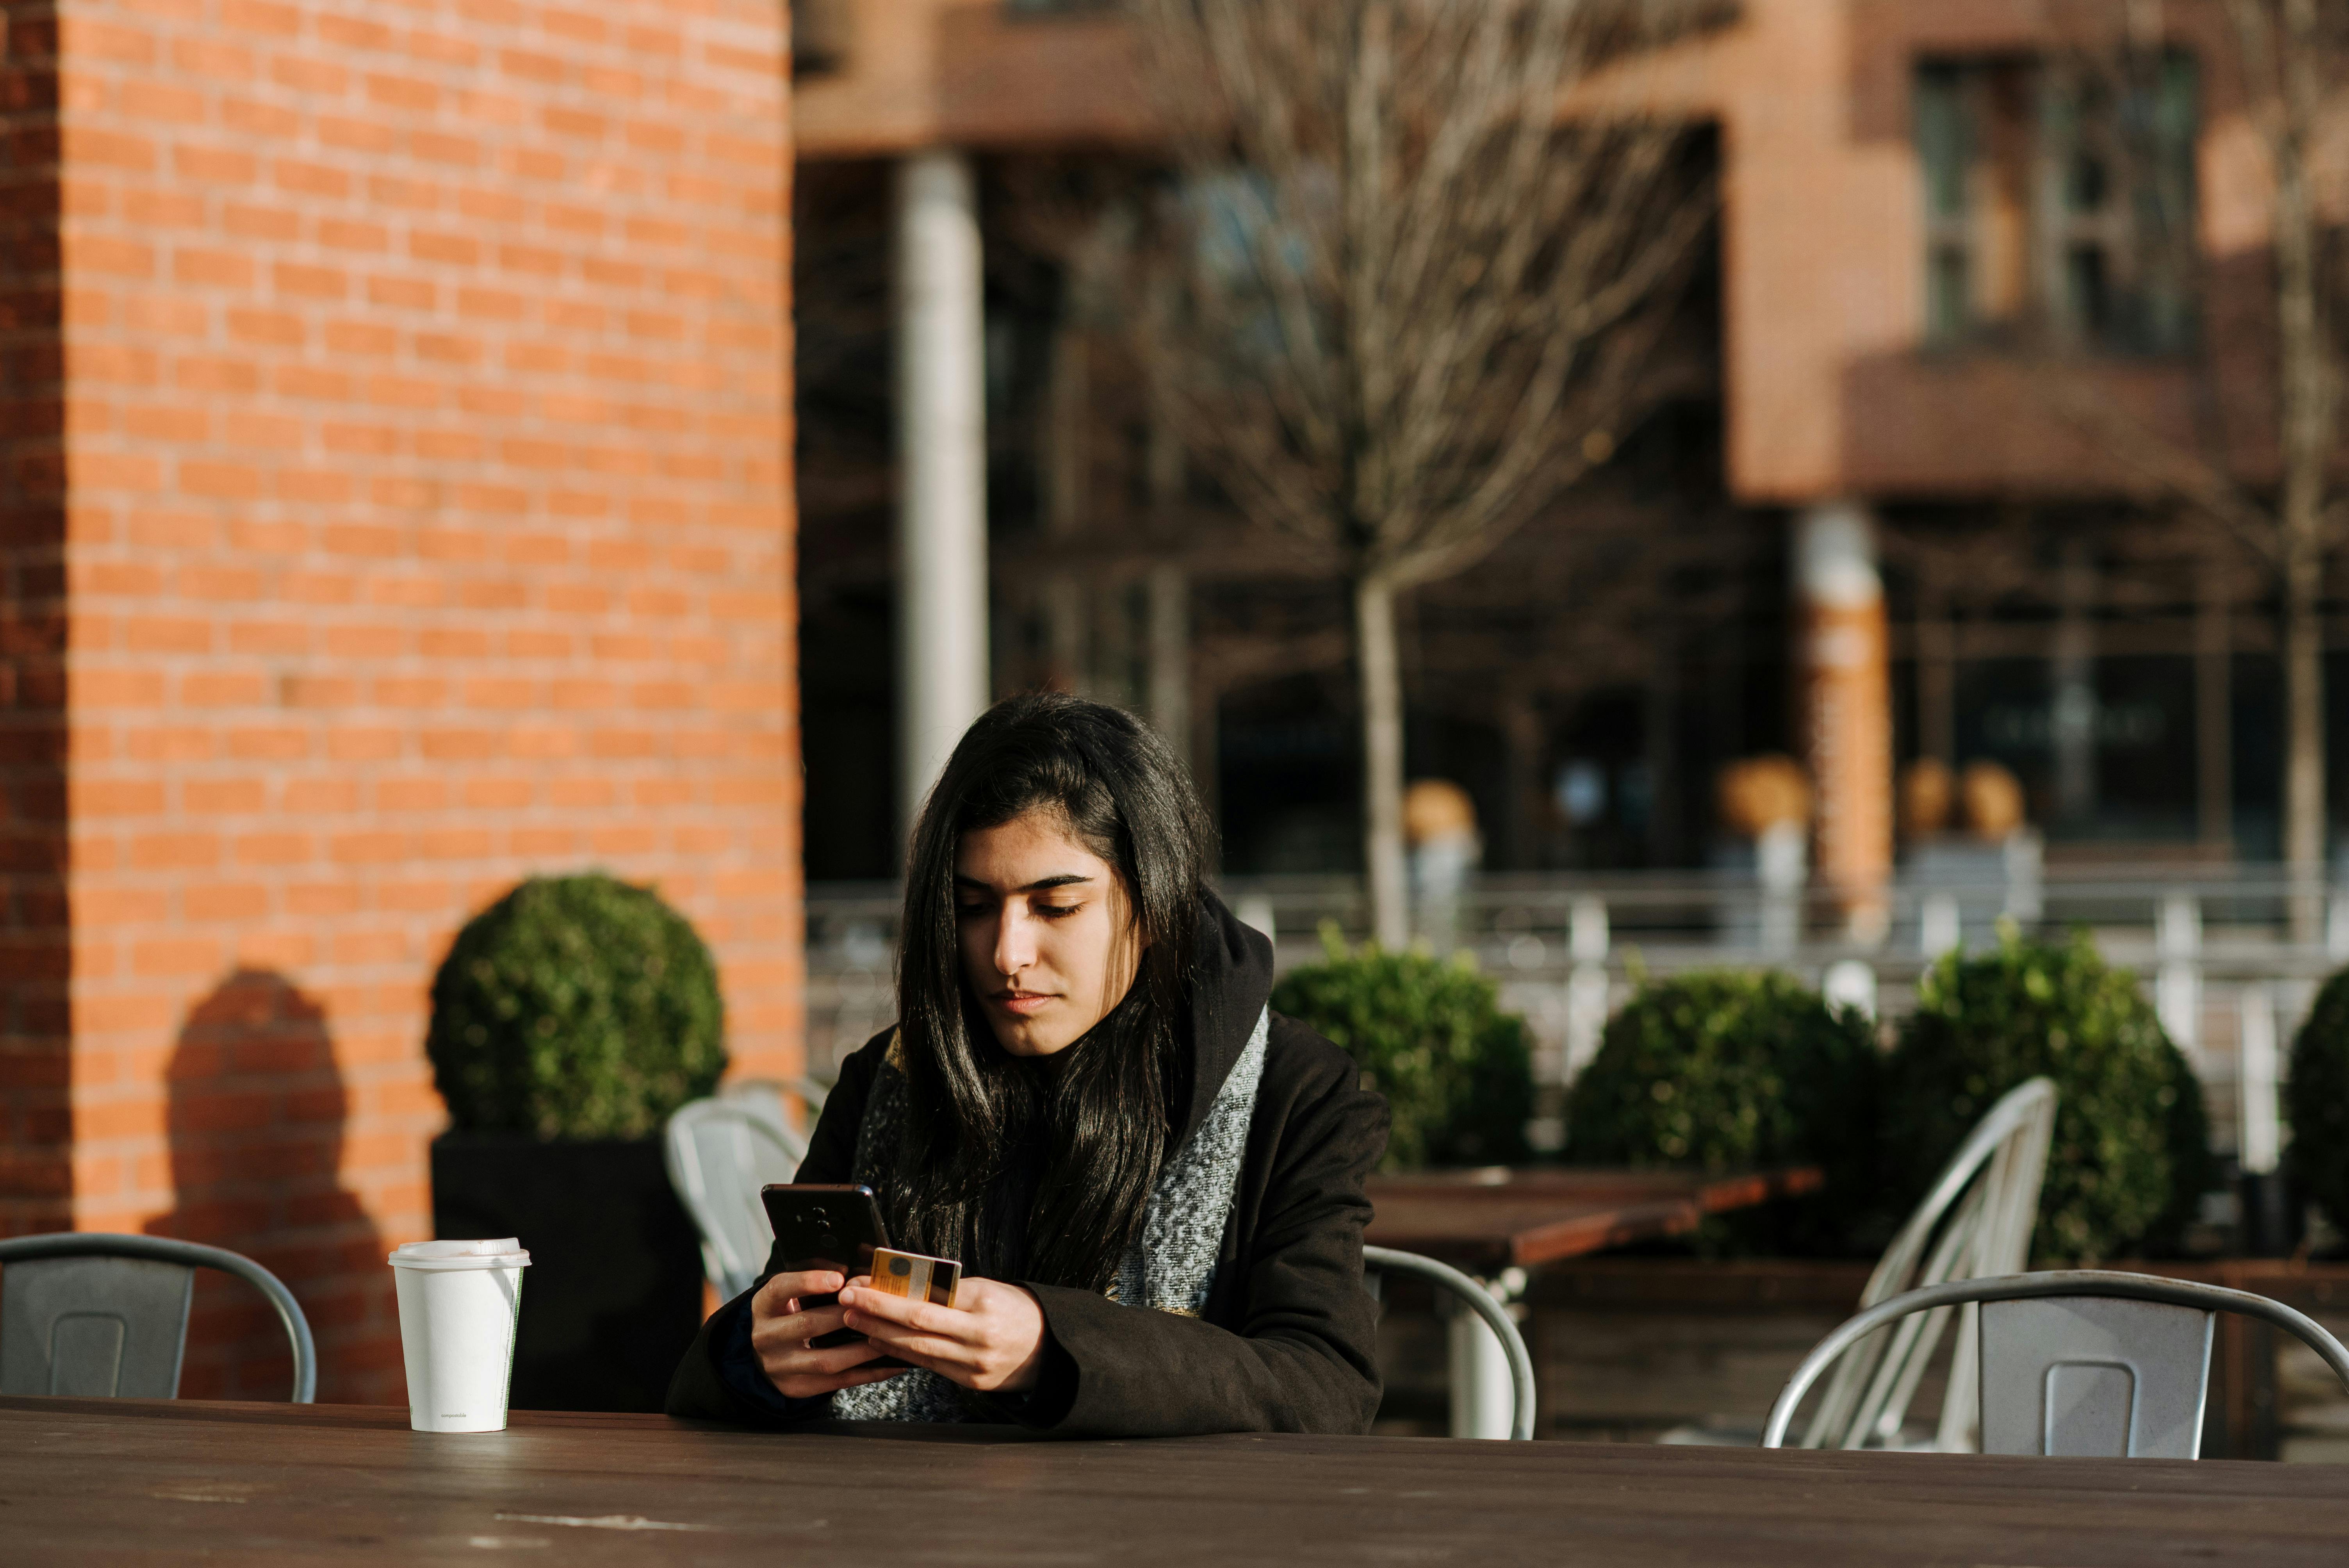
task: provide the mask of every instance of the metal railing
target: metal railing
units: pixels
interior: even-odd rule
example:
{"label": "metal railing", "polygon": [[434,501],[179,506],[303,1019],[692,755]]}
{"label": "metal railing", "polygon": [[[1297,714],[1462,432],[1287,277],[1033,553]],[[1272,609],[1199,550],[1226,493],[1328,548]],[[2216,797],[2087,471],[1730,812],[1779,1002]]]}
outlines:
{"label": "metal railing", "polygon": [[[1832,892],[1817,885],[1770,886],[1753,872],[1473,874],[1457,898],[1419,907],[1418,928],[1435,949],[1465,953],[1498,984],[1503,1006],[1526,1017],[1547,1108],[1597,1050],[1606,1020],[1642,975],[1660,977],[1703,967],[1780,968],[1888,1022],[1913,1009],[1919,980],[1943,952],[1991,944],[2002,920],[2040,936],[2084,927],[2111,964],[2136,971],[2170,1034],[2194,1065],[2210,1100],[2215,1143],[2252,1172],[2275,1169],[2285,1048],[2323,977],[2349,962],[2349,885],[2313,888],[2281,868],[2117,864],[2061,868],[1994,851],[1895,882],[1884,939],[1865,945],[1848,939]],[[898,889],[886,882],[812,887],[809,902],[810,1064],[821,1075],[894,1019]],[[1346,876],[1226,878],[1220,892],[1242,919],[1271,934],[1281,969],[1319,959],[1325,931],[1359,943],[1370,925],[1361,879]]]}

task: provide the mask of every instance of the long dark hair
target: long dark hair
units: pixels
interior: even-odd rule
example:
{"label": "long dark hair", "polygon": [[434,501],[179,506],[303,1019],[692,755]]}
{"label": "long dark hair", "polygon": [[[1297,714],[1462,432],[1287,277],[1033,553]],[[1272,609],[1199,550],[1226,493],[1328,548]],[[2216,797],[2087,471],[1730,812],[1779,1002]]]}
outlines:
{"label": "long dark hair", "polygon": [[[982,716],[962,738],[924,807],[910,846],[899,976],[899,1023],[907,1093],[903,1139],[892,1167],[876,1173],[884,1212],[897,1245],[961,1260],[975,1274],[1105,1290],[1138,1227],[1189,1088],[1188,995],[1211,828],[1185,770],[1154,731],[1118,707],[1048,692],[1009,698]],[[1083,1040],[1050,1058],[1017,1059],[998,1044],[963,976],[957,934],[955,869],[960,839],[1040,809],[1061,815],[1073,835],[1118,872],[1143,948],[1131,990]]]}

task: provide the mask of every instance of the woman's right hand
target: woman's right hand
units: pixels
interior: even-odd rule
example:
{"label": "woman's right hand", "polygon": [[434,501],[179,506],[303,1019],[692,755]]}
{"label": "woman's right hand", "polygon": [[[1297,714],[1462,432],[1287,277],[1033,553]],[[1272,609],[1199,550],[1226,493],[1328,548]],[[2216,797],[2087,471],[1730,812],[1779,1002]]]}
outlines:
{"label": "woman's right hand", "polygon": [[802,1310],[802,1298],[840,1291],[848,1282],[836,1271],[775,1274],[751,1298],[751,1343],[767,1377],[779,1391],[789,1398],[812,1398],[889,1378],[905,1367],[869,1368],[864,1365],[883,1355],[877,1347],[863,1340],[825,1348],[813,1347],[807,1342],[843,1327],[843,1308],[836,1304]]}

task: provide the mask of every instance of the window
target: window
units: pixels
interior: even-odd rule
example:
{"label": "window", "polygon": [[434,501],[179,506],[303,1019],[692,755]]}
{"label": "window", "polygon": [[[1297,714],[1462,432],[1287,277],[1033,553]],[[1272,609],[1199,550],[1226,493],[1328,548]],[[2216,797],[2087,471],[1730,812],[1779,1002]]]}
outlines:
{"label": "window", "polygon": [[1974,160],[1970,132],[1972,118],[1967,99],[1968,73],[1957,67],[1930,65],[1919,73],[1916,110],[1919,153],[1923,178],[1927,253],[1927,335],[1930,342],[1945,346],[1968,336],[1974,316],[1971,272],[1972,198],[1968,187]]}
{"label": "window", "polygon": [[1916,75],[1914,112],[1925,221],[1925,336],[1937,348],[1998,341],[2127,354],[2174,354],[2192,343],[2197,73],[2190,56],[2170,51],[2146,58],[2003,59],[1925,63]]}
{"label": "window", "polygon": [[792,68],[795,78],[837,73],[846,66],[852,33],[850,0],[790,0],[790,19],[792,41]]}

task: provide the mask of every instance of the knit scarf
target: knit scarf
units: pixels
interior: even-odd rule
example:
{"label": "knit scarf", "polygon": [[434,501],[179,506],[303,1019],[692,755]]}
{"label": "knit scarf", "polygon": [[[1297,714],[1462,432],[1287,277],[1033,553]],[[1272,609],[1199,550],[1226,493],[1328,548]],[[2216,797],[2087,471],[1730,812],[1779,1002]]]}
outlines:
{"label": "knit scarf", "polygon": [[[1106,1295],[1123,1305],[1198,1316],[1214,1284],[1217,1248],[1231,1208],[1268,1043],[1268,1009],[1260,1017],[1199,1127],[1161,1168],[1136,1237],[1123,1255]],[[982,1418],[965,1389],[935,1373],[915,1368],[880,1382],[837,1391],[832,1397],[833,1416],[853,1420],[957,1421]],[[898,1040],[893,1037],[885,1063],[874,1078],[862,1120],[853,1165],[855,1181],[871,1185],[895,1157],[905,1123],[906,1089]]]}

